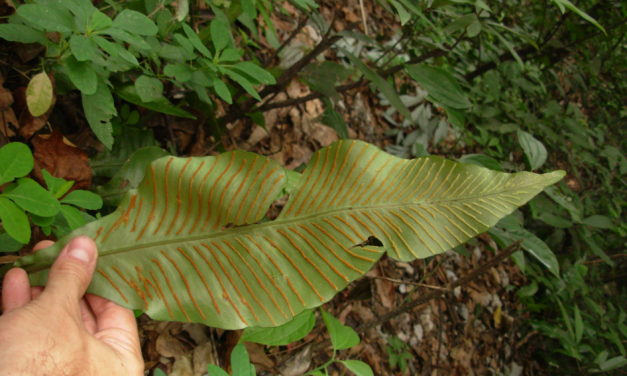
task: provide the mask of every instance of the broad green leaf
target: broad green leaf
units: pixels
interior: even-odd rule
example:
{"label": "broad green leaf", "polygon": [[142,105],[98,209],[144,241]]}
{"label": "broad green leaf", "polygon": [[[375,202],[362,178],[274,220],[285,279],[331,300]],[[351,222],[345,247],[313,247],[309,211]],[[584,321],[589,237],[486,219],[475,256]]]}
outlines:
{"label": "broad green leaf", "polygon": [[366,363],[362,361],[356,360],[345,360],[340,362],[350,371],[357,376],[373,376],[374,374],[370,366]]}
{"label": "broad green leaf", "polygon": [[179,0],[178,2],[177,0],[175,19],[179,22],[181,22],[185,20],[189,13],[189,0]]}
{"label": "broad green leaf", "polygon": [[[164,371],[158,368],[156,368],[153,374],[153,376],[168,376]],[[228,376],[228,374],[226,375]]]}
{"label": "broad green leaf", "polygon": [[98,31],[106,29],[111,26],[113,22],[111,18],[105,14],[97,10],[92,13],[88,26],[88,30],[94,31]]}
{"label": "broad green leaf", "polygon": [[11,24],[0,24],[0,38],[10,41],[14,42],[25,43],[40,43],[46,40],[45,33],[39,30],[36,30],[30,27],[25,25],[17,24],[9,23]]}
{"label": "broad green leaf", "polygon": [[130,32],[112,27],[102,31],[103,34],[107,34],[119,41],[127,43],[132,47],[137,48],[144,50],[150,50],[151,46],[145,41],[144,37],[136,35]]}
{"label": "broad green leaf", "polygon": [[141,75],[141,76],[137,78],[134,85],[137,93],[142,102],[152,102],[157,100],[163,97],[163,85],[161,81],[157,78],[151,77],[145,75]]}
{"label": "broad green leaf", "polygon": [[230,359],[231,363],[232,373],[233,376],[255,376],[255,370],[254,366],[250,362],[250,358],[245,346],[242,344],[238,344],[232,350]]}
{"label": "broad green leaf", "polygon": [[404,260],[427,257],[446,251],[483,232],[565,174],[559,171],[541,175],[526,172],[508,174],[434,157],[405,160],[387,154],[375,147],[359,141],[340,141],[317,152],[296,183],[289,200],[275,221],[262,221],[271,204],[282,195],[288,184],[285,169],[268,158],[241,151],[225,153],[215,157],[189,158],[166,157],[153,161],[138,189],[129,191],[115,212],[89,224],[61,239],[53,246],[21,259],[16,265],[26,268],[34,285],[45,284],[48,269],[57,254],[71,237],[82,234],[95,238],[100,254],[98,267],[89,291],[133,309],[141,309],[155,319],[202,322],[208,325],[229,328],[279,326],[304,310],[318,306],[330,299],[350,282],[364,274],[385,251],[393,259]]}
{"label": "broad green leaf", "polygon": [[473,164],[484,167],[494,170],[499,171],[503,171],[503,169],[498,161],[486,155],[482,154],[467,154],[458,159],[463,163],[468,163]]}
{"label": "broad green leaf", "polygon": [[411,114],[400,98],[395,88],[386,80],[366,65],[357,57],[348,51],[346,50],[342,50],[350,60],[359,70],[364,76],[367,79],[381,92],[394,108],[407,119],[412,119]]}
{"label": "broad green leaf", "polygon": [[88,61],[93,60],[98,57],[100,53],[93,39],[84,36],[79,34],[73,34],[69,41],[70,49],[76,60],[81,61]]}
{"label": "broad green leaf", "polygon": [[15,252],[22,248],[24,244],[19,242],[12,237],[6,232],[2,231],[0,234],[0,253],[9,252]]}
{"label": "broad green leaf", "polygon": [[84,216],[82,212],[76,208],[72,206],[63,204],[60,209],[61,214],[65,220],[68,226],[68,231],[74,230],[84,225],[85,225],[86,221]]}
{"label": "broad green leaf", "polygon": [[32,179],[28,178],[22,178],[18,180],[16,187],[8,192],[2,194],[2,196],[8,197],[23,209],[31,213],[44,217],[54,216],[58,213],[60,208],[59,203],[53,195]]}
{"label": "broad green leaf", "polygon": [[33,168],[34,164],[34,160],[31,152],[27,145],[19,142],[12,142],[0,147],[0,186],[15,179],[27,175]]}
{"label": "broad green leaf", "polygon": [[432,67],[422,64],[417,64],[406,67],[406,69],[411,78],[417,81],[420,86],[428,92],[430,97],[438,104],[455,109],[464,109],[469,108],[471,104],[467,97],[462,91],[454,77],[444,69],[436,67]]}
{"label": "broad green leaf", "polygon": [[93,67],[93,64],[85,61],[78,61],[70,55],[65,61],[69,78],[79,91],[85,95],[91,95],[95,94],[98,86],[98,77]]}
{"label": "broad green leaf", "polygon": [[598,228],[607,229],[611,229],[616,227],[615,225],[609,217],[601,215],[593,215],[583,219],[581,222],[586,225]]}
{"label": "broad green leaf", "polygon": [[91,95],[82,94],[82,101],[84,112],[91,129],[100,141],[110,150],[113,145],[113,140],[111,120],[117,113],[112,95],[106,83],[99,79],[96,92]]}
{"label": "broad green leaf", "polygon": [[325,311],[321,310],[324,323],[329,333],[333,349],[338,350],[346,349],[358,345],[360,342],[360,338],[353,328],[342,324],[337,318]]}
{"label": "broad green leaf", "polygon": [[3,197],[0,197],[0,219],[4,229],[12,238],[21,243],[25,244],[29,242],[31,234],[31,230],[28,218],[24,212],[15,204],[7,198]]}
{"label": "broad green leaf", "polygon": [[189,65],[181,63],[176,63],[172,64],[167,64],[164,69],[164,74],[173,77],[178,81],[182,83],[189,81],[192,77],[193,71]]}
{"label": "broad green leaf", "polygon": [[49,192],[53,194],[54,197],[58,199],[67,193],[70,188],[74,185],[74,181],[67,181],[64,179],[55,177],[46,170],[42,169],[41,171],[47,188]]}
{"label": "broad green leaf", "polygon": [[65,9],[52,2],[44,4],[40,3],[36,4],[26,4],[19,6],[16,10],[17,14],[35,28],[50,32],[71,32],[75,27],[72,15]]}
{"label": "broad green leaf", "polygon": [[196,119],[196,117],[190,113],[174,105],[164,97],[150,102],[143,102],[133,85],[128,85],[116,91],[116,94],[123,99],[129,102],[146,108],[155,111],[175,116],[192,119]]}
{"label": "broad green leaf", "polygon": [[258,328],[254,327],[245,329],[239,342],[253,342],[271,346],[283,346],[299,340],[305,337],[313,328],[315,324],[315,316],[313,310],[305,310],[286,323],[278,327],[262,328]]}
{"label": "broad green leaf", "polygon": [[228,68],[224,68],[224,71],[229,78],[236,82],[249,94],[254,98],[258,100],[262,100],[259,95],[253,86],[253,84],[246,78],[236,71],[232,69]]}
{"label": "broad green leaf", "polygon": [[215,365],[209,364],[207,367],[208,376],[229,376],[229,374],[225,371],[219,367]]}
{"label": "broad green leaf", "polygon": [[349,139],[348,128],[342,114],[338,113],[334,108],[332,101],[328,98],[323,98],[322,101],[325,107],[324,112],[320,118],[320,121],[324,124],[334,129],[340,139]]}
{"label": "broad green leaf", "polygon": [[[138,66],[139,63],[134,55],[121,45],[117,43],[113,43],[100,36],[94,36],[93,39],[99,47],[103,49],[108,54],[113,58],[119,57],[121,59],[132,66]],[[125,68],[130,69],[131,67]]]}
{"label": "broad green leaf", "polygon": [[70,204],[82,208],[90,210],[97,210],[101,208],[103,203],[102,198],[98,195],[92,192],[84,190],[75,190],[71,192],[60,201],[64,204]]}
{"label": "broad green leaf", "polygon": [[52,83],[46,72],[40,72],[31,78],[26,89],[26,98],[27,106],[31,114],[36,117],[45,114],[51,106],[54,100]]}
{"label": "broad green leaf", "polygon": [[125,9],[117,15],[113,21],[112,26],[113,27],[127,31],[135,34],[147,36],[152,36],[157,35],[158,29],[155,23],[145,15],[136,11],[128,9]]}
{"label": "broad green leaf", "polygon": [[548,155],[544,144],[535,138],[530,134],[522,130],[518,130],[517,133],[519,142],[527,158],[531,170],[535,170],[542,166],[546,161]]}

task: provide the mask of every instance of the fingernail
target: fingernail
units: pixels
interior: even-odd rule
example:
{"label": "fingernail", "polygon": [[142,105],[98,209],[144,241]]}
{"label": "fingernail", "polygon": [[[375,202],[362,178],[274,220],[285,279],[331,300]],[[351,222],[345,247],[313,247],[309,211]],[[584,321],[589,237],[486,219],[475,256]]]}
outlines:
{"label": "fingernail", "polygon": [[91,258],[91,254],[87,250],[80,248],[69,249],[68,255],[73,258],[85,263],[89,263]]}

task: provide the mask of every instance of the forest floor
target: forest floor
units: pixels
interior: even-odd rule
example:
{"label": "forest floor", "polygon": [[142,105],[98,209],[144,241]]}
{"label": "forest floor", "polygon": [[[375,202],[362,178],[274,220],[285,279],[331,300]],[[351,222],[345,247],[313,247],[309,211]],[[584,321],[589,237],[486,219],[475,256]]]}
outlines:
{"label": "forest floor", "polygon": [[[517,288],[526,285],[526,278],[509,258],[488,268],[482,267],[502,251],[486,234],[464,245],[463,252],[450,251],[432,258],[405,263],[383,257],[367,275],[351,284],[324,307],[346,324],[356,328],[368,322],[372,328],[360,330],[361,344],[338,354],[340,359],[359,359],[369,364],[377,375],[523,375],[544,373],[530,357],[536,338],[533,332],[523,335],[525,323],[529,318],[516,296]],[[226,150],[241,149],[269,156],[289,168],[296,168],[308,162],[314,152],[338,139],[336,132],[319,121],[324,106],[318,99],[299,104],[270,110],[264,114],[266,127],[260,127],[247,120],[228,124],[228,132],[219,140],[206,134],[202,122],[162,116],[155,117],[149,123],[162,145],[183,155],[204,155],[217,154],[216,146],[220,140]],[[207,362],[228,367],[229,354],[242,331],[224,331],[197,324],[153,321],[142,315],[139,319],[142,344],[147,369],[161,368],[171,376],[198,376],[205,373]],[[259,374],[291,376],[301,375],[330,359],[331,351],[327,333],[319,319],[318,325],[305,339],[289,346],[269,347],[247,343],[247,348]],[[338,107],[348,126],[350,138],[361,139],[382,147],[392,142],[384,133],[390,127],[381,115],[386,109],[366,86],[341,96]],[[35,156],[40,164],[58,164],[55,170],[66,168],[65,178],[79,181],[78,187],[88,187],[91,179],[86,154],[69,146],[58,137],[35,136],[31,141],[35,148]],[[80,112],[79,97],[68,94],[57,98],[57,106],[63,109],[63,135],[83,150],[100,149]],[[363,29],[364,19],[358,0],[321,2],[322,12],[338,31],[351,26]],[[365,3],[366,24],[371,28],[397,26],[390,13],[369,1]],[[304,26],[287,48],[311,48],[321,37],[312,26]],[[296,79],[271,100],[278,102],[311,94],[308,86]],[[21,124],[21,137],[29,138],[48,123],[46,119],[15,118],[13,122]],[[287,36],[297,27],[299,16],[274,18],[274,22],[281,36]],[[436,296],[385,320],[380,319],[385,314],[435,292]],[[461,286],[449,290],[450,284],[469,275],[475,269],[483,271]],[[24,49],[20,51],[22,61],[41,52]],[[330,367],[329,375],[347,374],[344,369]],[[0,136],[12,137],[10,128],[1,128]],[[42,238],[42,234],[33,234],[34,241]],[[59,123],[58,119],[51,118],[50,123]],[[445,142],[456,143],[449,137]]]}

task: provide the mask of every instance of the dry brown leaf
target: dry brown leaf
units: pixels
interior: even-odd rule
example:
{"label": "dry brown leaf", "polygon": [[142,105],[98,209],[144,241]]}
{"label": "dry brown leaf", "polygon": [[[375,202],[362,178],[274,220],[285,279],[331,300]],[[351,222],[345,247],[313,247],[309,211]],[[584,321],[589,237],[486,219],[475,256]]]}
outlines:
{"label": "dry brown leaf", "polygon": [[275,366],[274,361],[267,356],[263,346],[259,344],[250,342],[245,342],[244,344],[249,354],[251,363],[252,363],[256,366],[257,370],[266,370],[271,371]]}
{"label": "dry brown leaf", "polygon": [[51,135],[38,135],[32,139],[32,143],[34,147],[35,169],[35,177],[42,181],[41,169],[45,169],[54,176],[68,180],[75,180],[74,189],[89,189],[93,173],[86,153],[77,147],[73,145],[59,132],[55,130]]}

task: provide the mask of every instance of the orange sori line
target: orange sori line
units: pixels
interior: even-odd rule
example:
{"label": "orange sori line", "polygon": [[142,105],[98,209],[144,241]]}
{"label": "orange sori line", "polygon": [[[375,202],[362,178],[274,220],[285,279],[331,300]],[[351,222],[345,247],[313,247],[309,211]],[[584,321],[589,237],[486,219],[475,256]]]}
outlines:
{"label": "orange sori line", "polygon": [[[239,167],[235,173],[233,173],[223,188],[218,202],[221,204],[224,203],[225,196],[230,186],[235,178],[240,175],[241,171],[248,162],[249,161],[245,159],[241,161],[241,162]],[[227,205],[223,207],[219,207],[216,220],[212,228],[217,228],[221,223],[223,213],[226,212],[227,214],[230,213],[233,200],[234,196],[233,196],[230,201]]]}
{"label": "orange sori line", "polygon": [[175,260],[168,256],[166,252],[160,249],[160,252],[174,267],[178,273],[186,288],[188,295],[192,301],[193,304],[203,320],[206,320],[206,316],[202,310],[199,306],[191,290],[189,283],[185,277],[184,273],[183,273],[178,265]]}
{"label": "orange sori line", "polygon": [[257,294],[253,292],[249,284],[239,270],[238,266],[234,263],[232,259],[228,254],[228,252],[225,252],[219,244],[215,242],[210,243],[215,246],[227,259],[229,263],[236,272],[241,281],[243,282],[250,295],[253,299],[263,310],[274,325],[276,325],[274,318],[262,302],[257,298]]}
{"label": "orange sori line", "polygon": [[182,177],[189,164],[192,160],[191,158],[187,158],[185,163],[178,175],[177,180],[176,206],[176,210],[175,215],[172,220],[165,235],[169,235],[173,228],[177,220],[180,213],[181,205],[181,187]]}
{"label": "orange sori line", "polygon": [[353,252],[348,248],[343,245],[331,234],[321,226],[315,223],[311,223],[315,227],[326,236],[339,246],[346,252],[348,253],[355,258],[356,258],[369,262],[373,262],[376,260],[363,256],[362,256]]}
{"label": "orange sori line", "polygon": [[191,246],[196,252],[205,262],[212,271],[216,277],[216,278],[222,289],[222,297],[227,300],[236,313],[240,320],[246,325],[248,325],[248,323],[241,313],[237,306],[233,301],[227,291],[223,282],[218,273],[214,268],[213,265],[204,254],[197,246]]}
{"label": "orange sori line", "polygon": [[[324,300],[317,290],[305,276],[304,274],[293,261],[276,243],[266,236],[262,236],[271,246],[280,252],[297,271],[301,277],[309,286],[313,290],[320,300],[320,302]],[[286,278],[293,291],[303,306],[305,303],[303,299],[297,291],[289,281],[290,280]],[[275,264],[280,273],[282,273],[281,269]]]}
{"label": "orange sori line", "polygon": [[[343,143],[338,143],[335,148],[335,152],[332,159],[332,163],[331,168],[326,175],[324,181],[320,186],[321,188],[317,190],[316,194],[313,198],[311,195],[304,197],[299,208],[295,212],[294,216],[300,215],[302,211],[311,208],[312,204],[320,201],[320,196],[324,190],[329,190],[330,185],[329,180],[334,173],[338,164],[338,156],[342,147]],[[328,155],[332,152],[328,148],[326,154]],[[326,162],[324,162],[324,167],[326,166]],[[321,168],[321,173],[324,172]]]}
{"label": "orange sori line", "polygon": [[[368,203],[372,201],[373,202],[378,202],[381,198],[386,197],[390,197],[390,195],[386,195],[389,189],[394,186],[398,186],[403,175],[405,175],[401,173],[409,166],[405,161],[401,160],[396,162],[390,169],[389,173],[387,175],[382,184],[378,184],[374,186],[375,189],[371,191],[369,195],[364,197],[360,202]],[[385,189],[381,190],[382,186]],[[396,179],[393,182],[392,179]]]}
{"label": "orange sori line", "polygon": [[137,195],[133,194],[130,198],[130,200],[129,205],[122,218],[123,218],[125,228],[128,224],[131,214],[132,210],[135,208],[136,204]]}
{"label": "orange sori line", "polygon": [[[460,244],[463,243],[464,239],[459,237],[456,233],[451,231],[446,225],[440,223],[439,227],[443,228],[446,232]],[[432,213],[427,207],[423,207],[423,211],[424,210],[428,213],[434,218],[436,218],[435,214]],[[411,207],[410,210],[412,209]]]}
{"label": "orange sori line", "polygon": [[164,208],[161,214],[161,218],[157,226],[153,232],[153,236],[159,231],[166,217],[167,217],[169,201],[169,188],[168,179],[169,169],[171,164],[175,157],[170,157],[166,163],[163,177],[164,185]]}
{"label": "orange sori line", "polygon": [[[257,172],[255,176],[252,180],[247,189],[240,203],[238,210],[234,219],[234,223],[239,223],[239,218],[242,210],[245,205],[249,207],[253,205],[246,205],[247,201],[252,189],[257,185],[257,182],[262,173],[266,170],[267,166],[271,161],[268,159],[264,159],[263,165],[259,167]],[[267,173],[270,175],[278,169],[276,168]],[[246,220],[245,216],[242,220]]]}
{"label": "orange sori line", "polygon": [[97,229],[96,234],[93,239],[95,242],[101,234],[104,228],[101,226]]}
{"label": "orange sori line", "polygon": [[396,235],[398,239],[400,239],[403,244],[407,250],[417,258],[418,258],[418,255],[414,250],[412,246],[408,244],[400,228],[388,218],[382,215],[375,211],[375,215],[389,226]]}
{"label": "orange sori line", "polygon": [[[269,192],[274,192],[275,190],[276,185],[284,178],[284,175],[280,174],[279,173],[271,183],[269,188],[268,189]],[[256,205],[257,209],[257,211],[253,217],[253,218],[257,218],[261,217],[264,213],[259,212],[265,207],[262,205]],[[259,192],[263,192],[262,190],[263,184],[260,188]],[[259,201],[263,202],[263,198],[262,200],[261,197]],[[264,196],[266,197],[269,195],[267,194]]]}
{"label": "orange sori line", "polygon": [[428,185],[417,197],[413,198],[414,201],[420,201],[424,196],[426,201],[427,198],[428,200],[428,196],[426,197],[425,198],[426,194],[433,188],[436,181],[440,181],[440,179],[439,178],[446,163],[443,159],[441,162],[442,162],[437,170],[434,174]]}
{"label": "orange sori line", "polygon": [[[323,221],[328,224],[332,226],[337,231],[345,237],[351,242],[355,242],[355,239],[350,236],[340,228],[334,225],[330,219],[328,218],[324,218]],[[360,233],[348,222],[339,216],[333,216],[334,219],[338,220],[344,224],[351,229],[358,239],[362,237]]]}
{"label": "orange sori line", "polygon": [[174,320],[174,315],[165,296],[157,278],[151,269],[150,274],[154,282],[157,289],[157,292],[160,297],[164,303],[168,312],[170,318]]}
{"label": "orange sori line", "polygon": [[[360,184],[358,188],[350,195],[354,198],[351,202],[354,205],[358,205],[363,202],[363,200],[366,196],[366,194],[369,190],[374,188],[376,190],[380,184],[376,184],[382,171],[389,171],[387,165],[393,160],[388,158],[383,163],[376,171],[370,180],[371,184]],[[383,178],[382,181],[386,181]]]}
{"label": "orange sori line", "polygon": [[[152,284],[152,282],[145,277],[142,273],[141,269],[139,266],[135,266],[135,268],[137,275],[139,281],[141,281],[144,287],[144,290],[149,299],[152,300],[153,296],[150,292],[150,288]],[[154,286],[152,286],[153,290],[156,290]]]}
{"label": "orange sori line", "polygon": [[140,197],[137,213],[133,222],[132,229],[131,227],[131,232],[135,232],[136,230],[137,222],[141,214],[142,207],[143,207],[144,198],[142,197]]}
{"label": "orange sori line", "polygon": [[208,212],[203,223],[203,228],[207,228],[206,227],[208,223],[211,218],[211,206],[213,199],[213,195],[215,190],[219,183],[230,168],[233,162],[235,157],[235,153],[231,151],[229,162],[225,168],[220,174],[213,182],[208,196],[207,203]]}
{"label": "orange sori line", "polygon": [[147,228],[151,222],[154,217],[154,212],[156,208],[157,193],[157,189],[154,165],[150,163],[151,178],[151,182],[153,190],[152,198],[151,203],[151,208],[145,222],[145,224],[135,240],[138,241],[142,238]]}
{"label": "orange sori line", "polygon": [[163,276],[169,289],[177,304],[179,308],[184,315],[187,321],[191,323],[191,319],[186,311],[179,298],[175,290],[172,286],[170,281],[162,265],[159,261],[159,260],[153,258],[151,261],[156,264]]}
{"label": "orange sori line", "polygon": [[[339,187],[337,187],[337,193],[330,202],[328,206],[330,207],[334,207],[336,202],[342,194],[345,195],[352,190],[349,188],[345,188],[348,182],[350,181],[353,174],[357,169],[357,165],[362,159],[363,155],[368,149],[367,144],[363,144],[362,148],[358,155],[355,157],[353,162],[349,169],[347,174],[343,176],[343,179]],[[362,172],[363,173],[367,168],[372,161],[376,154],[373,153],[372,157],[367,163]],[[357,182],[357,178],[353,181]],[[355,186],[353,184],[351,187]]]}
{"label": "orange sori line", "polygon": [[[406,180],[406,184],[402,184],[403,188],[398,192],[398,198],[401,199],[407,196],[411,189],[416,186],[416,179],[420,177],[420,174],[424,167],[427,163],[427,160],[419,158],[407,162],[403,161],[408,168],[408,172],[405,174],[399,174],[399,177],[404,180]],[[398,179],[395,185],[399,185]],[[411,195],[409,198],[411,199]]]}
{"label": "orange sori line", "polygon": [[304,252],[298,245],[285,231],[281,230],[276,230],[279,234],[285,238],[294,248],[296,248],[305,261],[311,265],[322,277],[332,288],[337,290],[337,287],[322,271]]}
{"label": "orange sori line", "polygon": [[362,213],[374,226],[378,228],[389,241],[392,245],[392,249],[395,251],[397,257],[400,257],[399,250],[394,245],[393,238],[388,234],[384,228],[379,225],[366,211],[362,211],[364,212]]}
{"label": "orange sori line", "polygon": [[[255,261],[260,269],[279,293],[283,295],[283,297],[288,305],[290,304],[287,298],[283,292],[278,286],[274,280],[253,253],[252,250],[247,247],[239,238],[235,238],[239,244]],[[276,307],[281,313],[284,317],[288,317],[287,316],[281,307],[275,300],[273,295],[268,292],[264,286],[264,288]],[[263,286],[259,278],[255,274],[256,279],[257,279],[259,284]],[[225,242],[229,247],[234,248],[231,244],[226,241]],[[243,258],[238,251],[238,255],[243,259]]]}
{"label": "orange sori line", "polygon": [[208,283],[196,264],[191,257],[187,253],[184,249],[180,248],[176,248],[188,261],[192,266],[200,278],[203,284],[210,296],[213,305],[217,313],[220,314],[220,309],[214,297],[213,293],[208,284]]}
{"label": "orange sori line", "polygon": [[[303,205],[311,195],[314,189],[317,184],[322,182],[319,178],[321,172],[325,170],[328,162],[330,150],[323,151],[324,157],[321,167],[317,170],[318,174],[314,180],[314,171],[312,167],[311,172],[307,174],[306,178],[303,175],[302,179],[307,179],[303,181],[301,187],[308,187],[307,193],[303,192],[303,194],[299,195],[300,200],[298,209],[297,210],[296,202],[287,209],[286,214],[290,215],[294,210],[299,213]],[[313,162],[313,166],[318,166],[318,158]],[[317,190],[316,198],[320,194],[321,190]],[[329,176],[328,173],[325,180],[328,180]],[[323,188],[326,185],[322,185]]]}
{"label": "orange sori line", "polygon": [[378,153],[372,153],[370,158],[357,176],[354,178],[353,183],[350,188],[346,189],[343,197],[338,202],[343,202],[348,200],[351,204],[356,201],[349,200],[352,197],[357,197],[357,199],[362,198],[356,194],[362,186],[370,186],[375,185],[376,181],[375,180],[376,174],[365,182],[362,182],[361,180],[364,174],[370,171],[370,168],[374,160]]}
{"label": "orange sori line", "polygon": [[356,222],[368,231],[369,235],[375,236],[375,233],[366,223],[359,219],[355,214],[351,213],[347,214]]}
{"label": "orange sori line", "polygon": [[259,321],[259,319],[255,312],[252,308],[239,289],[232,278],[230,274],[227,273],[226,269],[216,254],[213,249],[206,244],[201,242],[200,244],[208,250],[216,261],[218,265],[235,290],[237,295],[239,299],[248,309],[251,314],[252,314],[255,321]]}
{"label": "orange sori line", "polygon": [[[358,269],[351,264],[349,263],[341,257],[320,238],[317,234],[312,231],[307,227],[304,225],[297,225],[304,230],[330,252],[341,262],[347,267],[352,270],[356,272],[361,273],[361,270]],[[347,280],[346,277],[345,280]]]}
{"label": "orange sori line", "polygon": [[196,206],[198,207],[198,210],[194,220],[192,223],[192,226],[188,232],[190,234],[194,232],[202,216],[204,205],[202,205],[203,197],[205,190],[206,185],[205,184],[208,177],[213,171],[217,165],[217,158],[212,162],[214,162],[209,169],[205,174],[201,180],[198,191],[198,198]]}
{"label": "orange sori line", "polygon": [[[327,203],[331,195],[334,190],[336,184],[329,184],[321,186],[326,190],[324,197],[321,200],[315,201],[312,200],[308,208],[314,210],[328,205]],[[352,149],[355,143],[350,143],[348,148],[345,153],[342,162],[338,171],[337,175],[335,175],[336,179],[343,177],[343,172],[345,168]],[[334,161],[334,165],[337,158],[337,152]],[[338,194],[340,189],[338,188]],[[343,146],[343,143],[340,145]]]}
{"label": "orange sori line", "polygon": [[[432,254],[436,253],[420,234],[414,227],[416,227],[409,223],[406,219],[394,212],[390,213],[403,222],[412,231],[419,241],[423,243],[426,247]],[[409,213],[404,211],[402,207],[400,210],[406,215],[412,218],[413,221],[422,228],[426,235],[430,237],[437,246],[443,249],[446,249],[446,246],[444,246],[435,239],[431,233],[427,231],[425,227],[419,222]]]}
{"label": "orange sori line", "polygon": [[[349,279],[345,275],[335,268],[335,267],[323,254],[318,251],[317,247],[314,246],[309,239],[292,227],[288,227],[288,231],[289,230],[298,236],[305,241],[310,248],[333,270],[333,272],[339,276],[347,282]],[[331,253],[337,258],[339,257],[333,252]]]}
{"label": "orange sori line", "polygon": [[[185,216],[183,222],[177,231],[175,235],[180,235],[180,234],[187,224],[188,221],[191,216],[191,211],[194,206],[192,196],[193,198],[193,183],[197,174],[205,164],[205,161],[203,160],[196,169],[193,173],[190,179],[188,187],[187,204],[187,211]],[[198,189],[200,193],[203,189]]]}
{"label": "orange sori line", "polygon": [[123,223],[126,225],[128,223],[129,217],[131,211],[135,206],[137,195],[132,195],[128,206],[124,213],[116,220],[102,238],[102,242],[105,242],[112,232],[117,228]]}
{"label": "orange sori line", "polygon": [[[249,189],[253,179],[249,179],[249,176],[253,168],[259,157],[255,156],[255,157],[251,162],[248,167],[240,183],[233,194],[231,195],[230,202],[227,206],[228,210],[227,213],[230,213],[230,209],[234,201],[240,193],[246,183],[248,183]],[[237,211],[235,217],[231,216],[232,218],[231,222],[237,225],[237,214],[240,210],[243,203],[241,201]]]}
{"label": "orange sori line", "polygon": [[121,272],[116,266],[112,266],[111,269],[113,269],[124,282],[135,291],[136,294],[141,298],[144,303],[144,306],[147,306],[147,302],[143,292],[133,281],[126,278],[124,276]]}
{"label": "orange sori line", "polygon": [[97,272],[105,278],[112,286],[118,293],[125,303],[129,303],[127,298],[121,290],[113,281],[107,273],[100,269],[97,269]]}
{"label": "orange sori line", "polygon": [[447,247],[441,243],[436,240],[434,236],[432,236],[430,231],[427,230],[426,225],[438,234],[440,238],[444,240],[445,243],[448,243],[449,248],[454,248],[455,244],[450,241],[436,226],[432,226],[427,218],[421,213],[413,208],[409,207],[408,209],[412,210],[415,213],[425,222],[425,226],[410,213],[403,208],[400,208],[400,210],[414,220],[433,241],[441,247],[445,249]]}
{"label": "orange sori line", "polygon": [[[282,276],[282,271],[274,260],[270,256],[252,236],[246,235],[247,239],[255,245],[264,255],[272,264]],[[290,311],[292,316],[296,313],[294,312],[290,302],[283,290],[279,288],[273,278],[267,275],[273,284],[279,291],[286,302]],[[302,298],[296,290],[292,288],[292,291],[302,304],[304,305],[304,302]],[[289,278],[286,276],[283,277],[289,282]],[[264,267],[261,269],[265,271]],[[250,254],[253,255],[252,251]],[[257,262],[261,265],[259,261]]]}
{"label": "orange sori line", "polygon": [[[231,243],[226,240],[222,241],[242,260],[248,269],[253,275],[258,284],[266,294],[271,300],[276,309],[282,313],[285,317],[285,314],[265,285],[253,268],[252,268],[250,264],[242,255],[237,248],[232,245]],[[270,319],[274,322],[272,318]]]}

